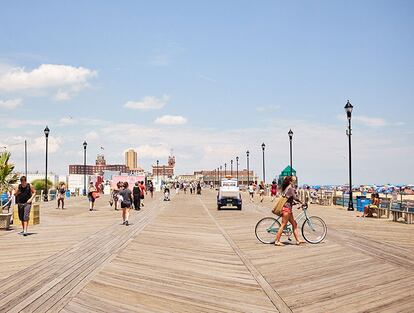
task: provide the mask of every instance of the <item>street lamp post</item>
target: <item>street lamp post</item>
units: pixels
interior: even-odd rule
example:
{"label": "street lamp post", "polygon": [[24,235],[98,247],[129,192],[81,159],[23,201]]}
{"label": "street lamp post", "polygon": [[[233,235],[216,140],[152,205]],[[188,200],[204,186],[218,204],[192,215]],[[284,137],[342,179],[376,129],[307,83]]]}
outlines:
{"label": "street lamp post", "polygon": [[349,148],[349,196],[348,211],[354,211],[353,202],[352,181],[352,162],[351,137],[352,135],[351,120],[353,108],[352,104],[348,100],[344,108],[347,114],[348,124],[347,134],[348,138]]}
{"label": "street lamp post", "polygon": [[293,131],[290,129],[288,133],[290,145],[290,176],[292,176],[293,167],[292,156],[292,147],[293,135]]}
{"label": "street lamp post", "polygon": [[84,152],[84,165],[83,169],[84,179],[84,184],[83,195],[86,196],[86,155],[87,143],[85,140],[83,144]]}
{"label": "street lamp post", "polygon": [[24,143],[24,147],[25,163],[25,175],[27,179],[27,140],[25,140]]}
{"label": "street lamp post", "polygon": [[265,143],[262,143],[261,148],[262,146],[262,154],[263,162],[262,160],[263,166],[263,181],[265,184]]}
{"label": "street lamp post", "polygon": [[159,174],[158,170],[159,166],[159,160],[157,160],[156,163],[157,164],[156,169],[157,184],[158,186],[159,180]]}
{"label": "street lamp post", "polygon": [[248,187],[250,183],[249,168],[249,157],[250,153],[248,149],[246,152],[247,160],[247,185]]}
{"label": "street lamp post", "polygon": [[48,164],[48,139],[50,131],[50,130],[47,125],[44,131],[46,142],[46,151],[45,168],[45,188],[44,201],[47,202],[48,200],[48,182],[47,178]]}
{"label": "street lamp post", "polygon": [[227,175],[227,163],[225,163],[224,166],[224,177],[228,176]]}
{"label": "street lamp post", "polygon": [[231,176],[233,179],[233,158],[231,161]]}
{"label": "street lamp post", "polygon": [[165,165],[163,165],[163,180],[167,179],[165,177]]}
{"label": "street lamp post", "polygon": [[239,163],[239,158],[237,155],[236,160],[236,169],[237,183],[239,183],[239,167],[238,169]]}

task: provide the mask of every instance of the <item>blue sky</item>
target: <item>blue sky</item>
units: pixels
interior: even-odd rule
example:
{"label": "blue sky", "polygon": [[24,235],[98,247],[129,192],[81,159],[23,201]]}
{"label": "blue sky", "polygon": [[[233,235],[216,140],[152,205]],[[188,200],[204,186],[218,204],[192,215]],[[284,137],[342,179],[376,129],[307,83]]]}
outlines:
{"label": "blue sky", "polygon": [[116,4],[111,1],[15,1],[0,3],[0,144],[10,149],[19,170],[23,165],[21,142],[27,138],[29,147],[29,170],[42,170],[44,166],[43,128],[47,123],[51,130],[50,168],[56,172],[65,175],[68,164],[82,162],[82,141],[87,140],[90,163],[103,145],[109,163],[123,163],[123,151],[129,147],[137,148],[141,165],[147,169],[156,159],[165,160],[171,148],[177,156],[177,171],[183,173],[201,169],[213,169],[239,154],[243,168],[247,148],[252,152],[251,166],[259,173],[261,168],[261,143],[266,142],[267,177],[268,181],[289,162],[287,131],[294,130],[294,164],[303,183],[345,183],[347,179],[347,142],[343,107],[348,98],[354,106],[354,174],[356,183],[413,183],[414,154],[412,117],[413,113],[414,38],[413,5],[410,1],[121,1]]}

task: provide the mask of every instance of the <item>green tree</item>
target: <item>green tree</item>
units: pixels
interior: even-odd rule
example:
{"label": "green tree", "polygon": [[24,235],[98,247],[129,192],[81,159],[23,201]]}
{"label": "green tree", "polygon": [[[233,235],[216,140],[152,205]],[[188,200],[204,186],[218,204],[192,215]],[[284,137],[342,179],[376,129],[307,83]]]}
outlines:
{"label": "green tree", "polygon": [[11,154],[8,152],[4,152],[0,154],[0,190],[1,192],[5,192],[11,189],[12,185],[16,183],[18,180],[18,175],[15,173],[13,173],[15,167],[14,164],[9,163],[9,161]]}
{"label": "green tree", "polygon": [[[46,190],[45,189],[45,180],[43,179],[35,179],[37,180],[33,180],[31,184],[32,184],[36,191]],[[53,183],[49,180],[47,181],[48,189],[49,190],[53,187]]]}
{"label": "green tree", "polygon": [[[18,175],[15,173],[13,173],[15,167],[14,164],[9,163],[9,161],[11,154],[8,152],[4,152],[0,154],[0,194],[7,191],[11,190],[13,184],[15,184],[18,180]],[[0,210],[0,214],[2,212],[1,208]]]}

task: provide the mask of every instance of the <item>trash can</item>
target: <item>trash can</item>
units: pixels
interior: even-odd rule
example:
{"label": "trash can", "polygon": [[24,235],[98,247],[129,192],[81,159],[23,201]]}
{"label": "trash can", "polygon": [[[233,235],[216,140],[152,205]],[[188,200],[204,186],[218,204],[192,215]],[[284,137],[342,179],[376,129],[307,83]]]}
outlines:
{"label": "trash can", "polygon": [[66,198],[69,198],[70,196],[70,190],[66,190]]}
{"label": "trash can", "polygon": [[364,211],[364,207],[362,203],[362,201],[366,199],[366,197],[364,196],[358,196],[356,197],[357,203],[357,210],[358,212],[362,212]]}
{"label": "trash can", "polygon": [[368,199],[364,196],[359,196],[361,197],[357,197],[357,211],[361,212],[365,212],[364,211],[365,206],[366,206],[372,203],[370,199]]}

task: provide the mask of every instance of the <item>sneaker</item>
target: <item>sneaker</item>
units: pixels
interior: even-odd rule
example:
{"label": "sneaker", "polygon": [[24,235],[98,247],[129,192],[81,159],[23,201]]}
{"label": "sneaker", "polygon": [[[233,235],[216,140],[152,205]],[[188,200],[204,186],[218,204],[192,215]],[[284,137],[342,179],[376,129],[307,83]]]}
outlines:
{"label": "sneaker", "polygon": [[29,233],[25,232],[24,231],[23,236],[28,236],[28,234]]}
{"label": "sneaker", "polygon": [[24,233],[24,231],[22,231],[17,234],[19,235],[23,235]]}
{"label": "sneaker", "polygon": [[129,225],[128,221],[125,221],[125,226],[129,226]]}
{"label": "sneaker", "polygon": [[125,221],[121,224],[124,225],[125,225],[126,221]]}

